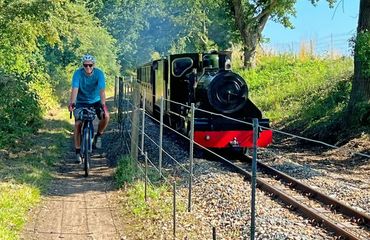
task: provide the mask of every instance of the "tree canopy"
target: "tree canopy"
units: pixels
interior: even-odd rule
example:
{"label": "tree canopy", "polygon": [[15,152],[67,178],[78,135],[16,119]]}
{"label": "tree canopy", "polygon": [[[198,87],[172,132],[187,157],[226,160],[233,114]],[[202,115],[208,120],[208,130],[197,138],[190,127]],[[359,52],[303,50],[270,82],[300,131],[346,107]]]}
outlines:
{"label": "tree canopy", "polygon": [[[0,49],[0,101],[4,103],[0,109],[0,124],[4,133],[19,135],[27,131],[20,126],[27,126],[28,131],[33,131],[37,129],[42,112],[63,100],[63,94],[69,87],[71,74],[80,63],[80,58],[83,53],[89,52],[96,55],[98,59],[98,65],[107,72],[108,77],[112,77],[118,73],[119,68],[115,61],[116,55],[115,41],[106,29],[102,27],[99,20],[87,11],[84,5],[65,0],[20,0],[16,1],[0,0]],[[0,145],[4,139],[0,139]]]}

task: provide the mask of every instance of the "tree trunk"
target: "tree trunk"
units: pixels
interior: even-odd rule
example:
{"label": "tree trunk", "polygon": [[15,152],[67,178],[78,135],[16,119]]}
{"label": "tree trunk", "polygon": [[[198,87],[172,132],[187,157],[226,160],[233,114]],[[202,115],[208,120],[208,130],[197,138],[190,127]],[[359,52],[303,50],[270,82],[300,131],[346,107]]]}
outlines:
{"label": "tree trunk", "polygon": [[[355,107],[360,103],[370,103],[370,78],[369,74],[364,75],[363,68],[364,66],[363,59],[359,59],[358,52],[359,45],[356,43],[355,47],[354,64],[354,76],[352,84],[352,88],[348,107],[349,121],[368,120],[366,119],[358,119],[362,114],[362,118],[370,114],[370,108],[367,109],[368,113],[362,113],[358,112],[359,108]],[[358,23],[357,31],[358,35],[362,33],[370,30],[370,0],[360,0],[359,16]],[[366,111],[366,109],[362,109]]]}
{"label": "tree trunk", "polygon": [[235,23],[240,33],[243,45],[244,57],[244,67],[249,68],[253,68],[255,61],[255,57],[257,45],[260,40],[262,31],[277,1],[271,1],[271,3],[265,6],[257,16],[254,16],[247,13],[246,9],[243,8],[242,0],[232,0],[232,10],[234,14]]}
{"label": "tree trunk", "polygon": [[244,60],[244,67],[248,69],[255,67],[255,61],[256,49],[259,38],[256,33],[245,33],[243,37],[242,35],[243,43],[243,48],[244,54],[243,52]]}

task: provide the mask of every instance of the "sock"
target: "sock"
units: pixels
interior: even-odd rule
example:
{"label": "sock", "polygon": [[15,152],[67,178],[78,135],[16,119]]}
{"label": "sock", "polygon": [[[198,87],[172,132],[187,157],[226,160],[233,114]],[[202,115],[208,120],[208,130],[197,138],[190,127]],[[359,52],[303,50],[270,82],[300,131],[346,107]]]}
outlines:
{"label": "sock", "polygon": [[80,148],[76,148],[75,150],[76,154],[80,154]]}

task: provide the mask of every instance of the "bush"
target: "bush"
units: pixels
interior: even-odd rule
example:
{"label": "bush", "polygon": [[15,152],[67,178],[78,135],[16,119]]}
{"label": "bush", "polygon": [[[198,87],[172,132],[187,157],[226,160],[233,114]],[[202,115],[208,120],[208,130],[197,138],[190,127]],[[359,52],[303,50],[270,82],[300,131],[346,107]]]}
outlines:
{"label": "bush", "polygon": [[30,90],[28,83],[23,78],[15,76],[7,75],[2,72],[0,72],[0,129],[2,133],[0,136],[0,148],[11,143],[18,138],[23,136],[27,133],[35,132],[41,126],[42,112],[38,102],[38,98],[37,94]]}
{"label": "bush", "polygon": [[117,185],[120,187],[126,183],[132,183],[134,180],[137,174],[137,170],[138,170],[134,160],[128,155],[123,155],[118,161],[118,165],[116,169],[115,176],[114,175]]}

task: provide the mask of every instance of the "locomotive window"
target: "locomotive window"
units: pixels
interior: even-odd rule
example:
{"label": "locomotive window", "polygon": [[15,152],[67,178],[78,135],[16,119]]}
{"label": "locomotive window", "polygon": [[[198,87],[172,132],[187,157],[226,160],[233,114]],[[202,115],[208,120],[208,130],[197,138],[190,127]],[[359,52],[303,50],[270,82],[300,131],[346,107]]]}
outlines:
{"label": "locomotive window", "polygon": [[193,61],[191,58],[187,57],[183,58],[181,58],[175,59],[172,63],[172,74],[176,77],[180,77],[189,69],[193,66]]}

